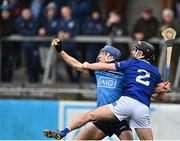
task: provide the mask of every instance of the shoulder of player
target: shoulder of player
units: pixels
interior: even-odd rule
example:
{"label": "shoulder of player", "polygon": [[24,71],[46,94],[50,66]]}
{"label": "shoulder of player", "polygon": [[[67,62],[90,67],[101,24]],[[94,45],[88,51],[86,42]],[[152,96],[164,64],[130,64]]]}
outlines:
{"label": "shoulder of player", "polygon": [[157,67],[154,65],[150,63],[149,62],[150,67],[149,68],[150,71],[158,76],[160,76],[160,73],[158,67]]}
{"label": "shoulder of player", "polygon": [[142,62],[149,65],[151,69],[155,70],[153,71],[158,71],[158,68],[156,66],[149,62],[145,60],[139,60]]}
{"label": "shoulder of player", "polygon": [[155,66],[153,64],[152,66],[154,70],[154,72],[156,72],[159,76],[160,74],[159,69]]}
{"label": "shoulder of player", "polygon": [[118,64],[126,62],[126,63],[130,63],[136,61],[136,59],[130,58],[129,59],[117,62],[116,63]]}

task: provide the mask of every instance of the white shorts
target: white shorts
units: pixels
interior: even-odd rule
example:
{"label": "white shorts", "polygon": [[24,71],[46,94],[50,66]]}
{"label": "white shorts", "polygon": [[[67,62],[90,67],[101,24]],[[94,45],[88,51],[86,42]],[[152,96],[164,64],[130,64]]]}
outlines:
{"label": "white shorts", "polygon": [[121,98],[115,102],[111,104],[109,104],[109,106],[112,111],[117,118],[121,121],[124,119],[129,119],[130,123],[130,126],[133,128],[151,128],[150,125],[150,110],[148,106],[136,100],[126,96],[121,96]]}

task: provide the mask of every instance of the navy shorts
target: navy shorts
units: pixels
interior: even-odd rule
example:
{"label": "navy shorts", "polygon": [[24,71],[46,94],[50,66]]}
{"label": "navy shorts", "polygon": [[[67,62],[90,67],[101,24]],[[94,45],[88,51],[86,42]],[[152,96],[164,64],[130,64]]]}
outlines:
{"label": "navy shorts", "polygon": [[129,125],[129,122],[126,120],[122,120],[124,121],[119,122],[121,121],[112,122],[104,121],[97,121],[93,122],[94,125],[104,133],[106,133],[104,134],[110,137],[114,134],[116,134],[118,136],[124,131],[130,130],[131,132],[131,129]]}

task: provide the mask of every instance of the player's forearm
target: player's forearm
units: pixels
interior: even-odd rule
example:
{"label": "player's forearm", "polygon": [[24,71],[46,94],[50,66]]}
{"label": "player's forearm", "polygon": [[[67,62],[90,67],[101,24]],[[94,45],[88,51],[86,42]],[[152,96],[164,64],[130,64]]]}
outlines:
{"label": "player's forearm", "polygon": [[112,71],[116,70],[115,65],[114,63],[106,64],[108,63],[95,63],[91,64],[84,64],[83,67],[87,69],[96,70],[105,70],[109,71],[112,70]]}
{"label": "player's forearm", "polygon": [[160,101],[167,101],[168,97],[166,93],[161,93],[157,94],[153,94],[152,97],[154,99]]}
{"label": "player's forearm", "polygon": [[59,54],[67,64],[79,71],[83,72],[87,72],[89,71],[83,68],[83,64],[79,62],[79,61],[72,57],[68,55],[65,51],[61,51],[61,53],[59,53]]}

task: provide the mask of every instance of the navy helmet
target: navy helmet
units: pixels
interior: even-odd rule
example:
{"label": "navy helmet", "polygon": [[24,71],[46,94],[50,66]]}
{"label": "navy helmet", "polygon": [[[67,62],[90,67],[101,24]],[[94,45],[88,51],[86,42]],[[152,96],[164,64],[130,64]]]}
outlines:
{"label": "navy helmet", "polygon": [[100,50],[108,53],[109,53],[113,56],[115,60],[119,60],[121,56],[121,54],[120,50],[114,47],[107,45],[105,47]]}
{"label": "navy helmet", "polygon": [[145,57],[145,59],[153,59],[154,58],[155,50],[154,46],[151,44],[144,41],[139,41],[134,45],[136,46],[134,46],[136,50],[138,49],[142,51]]}

